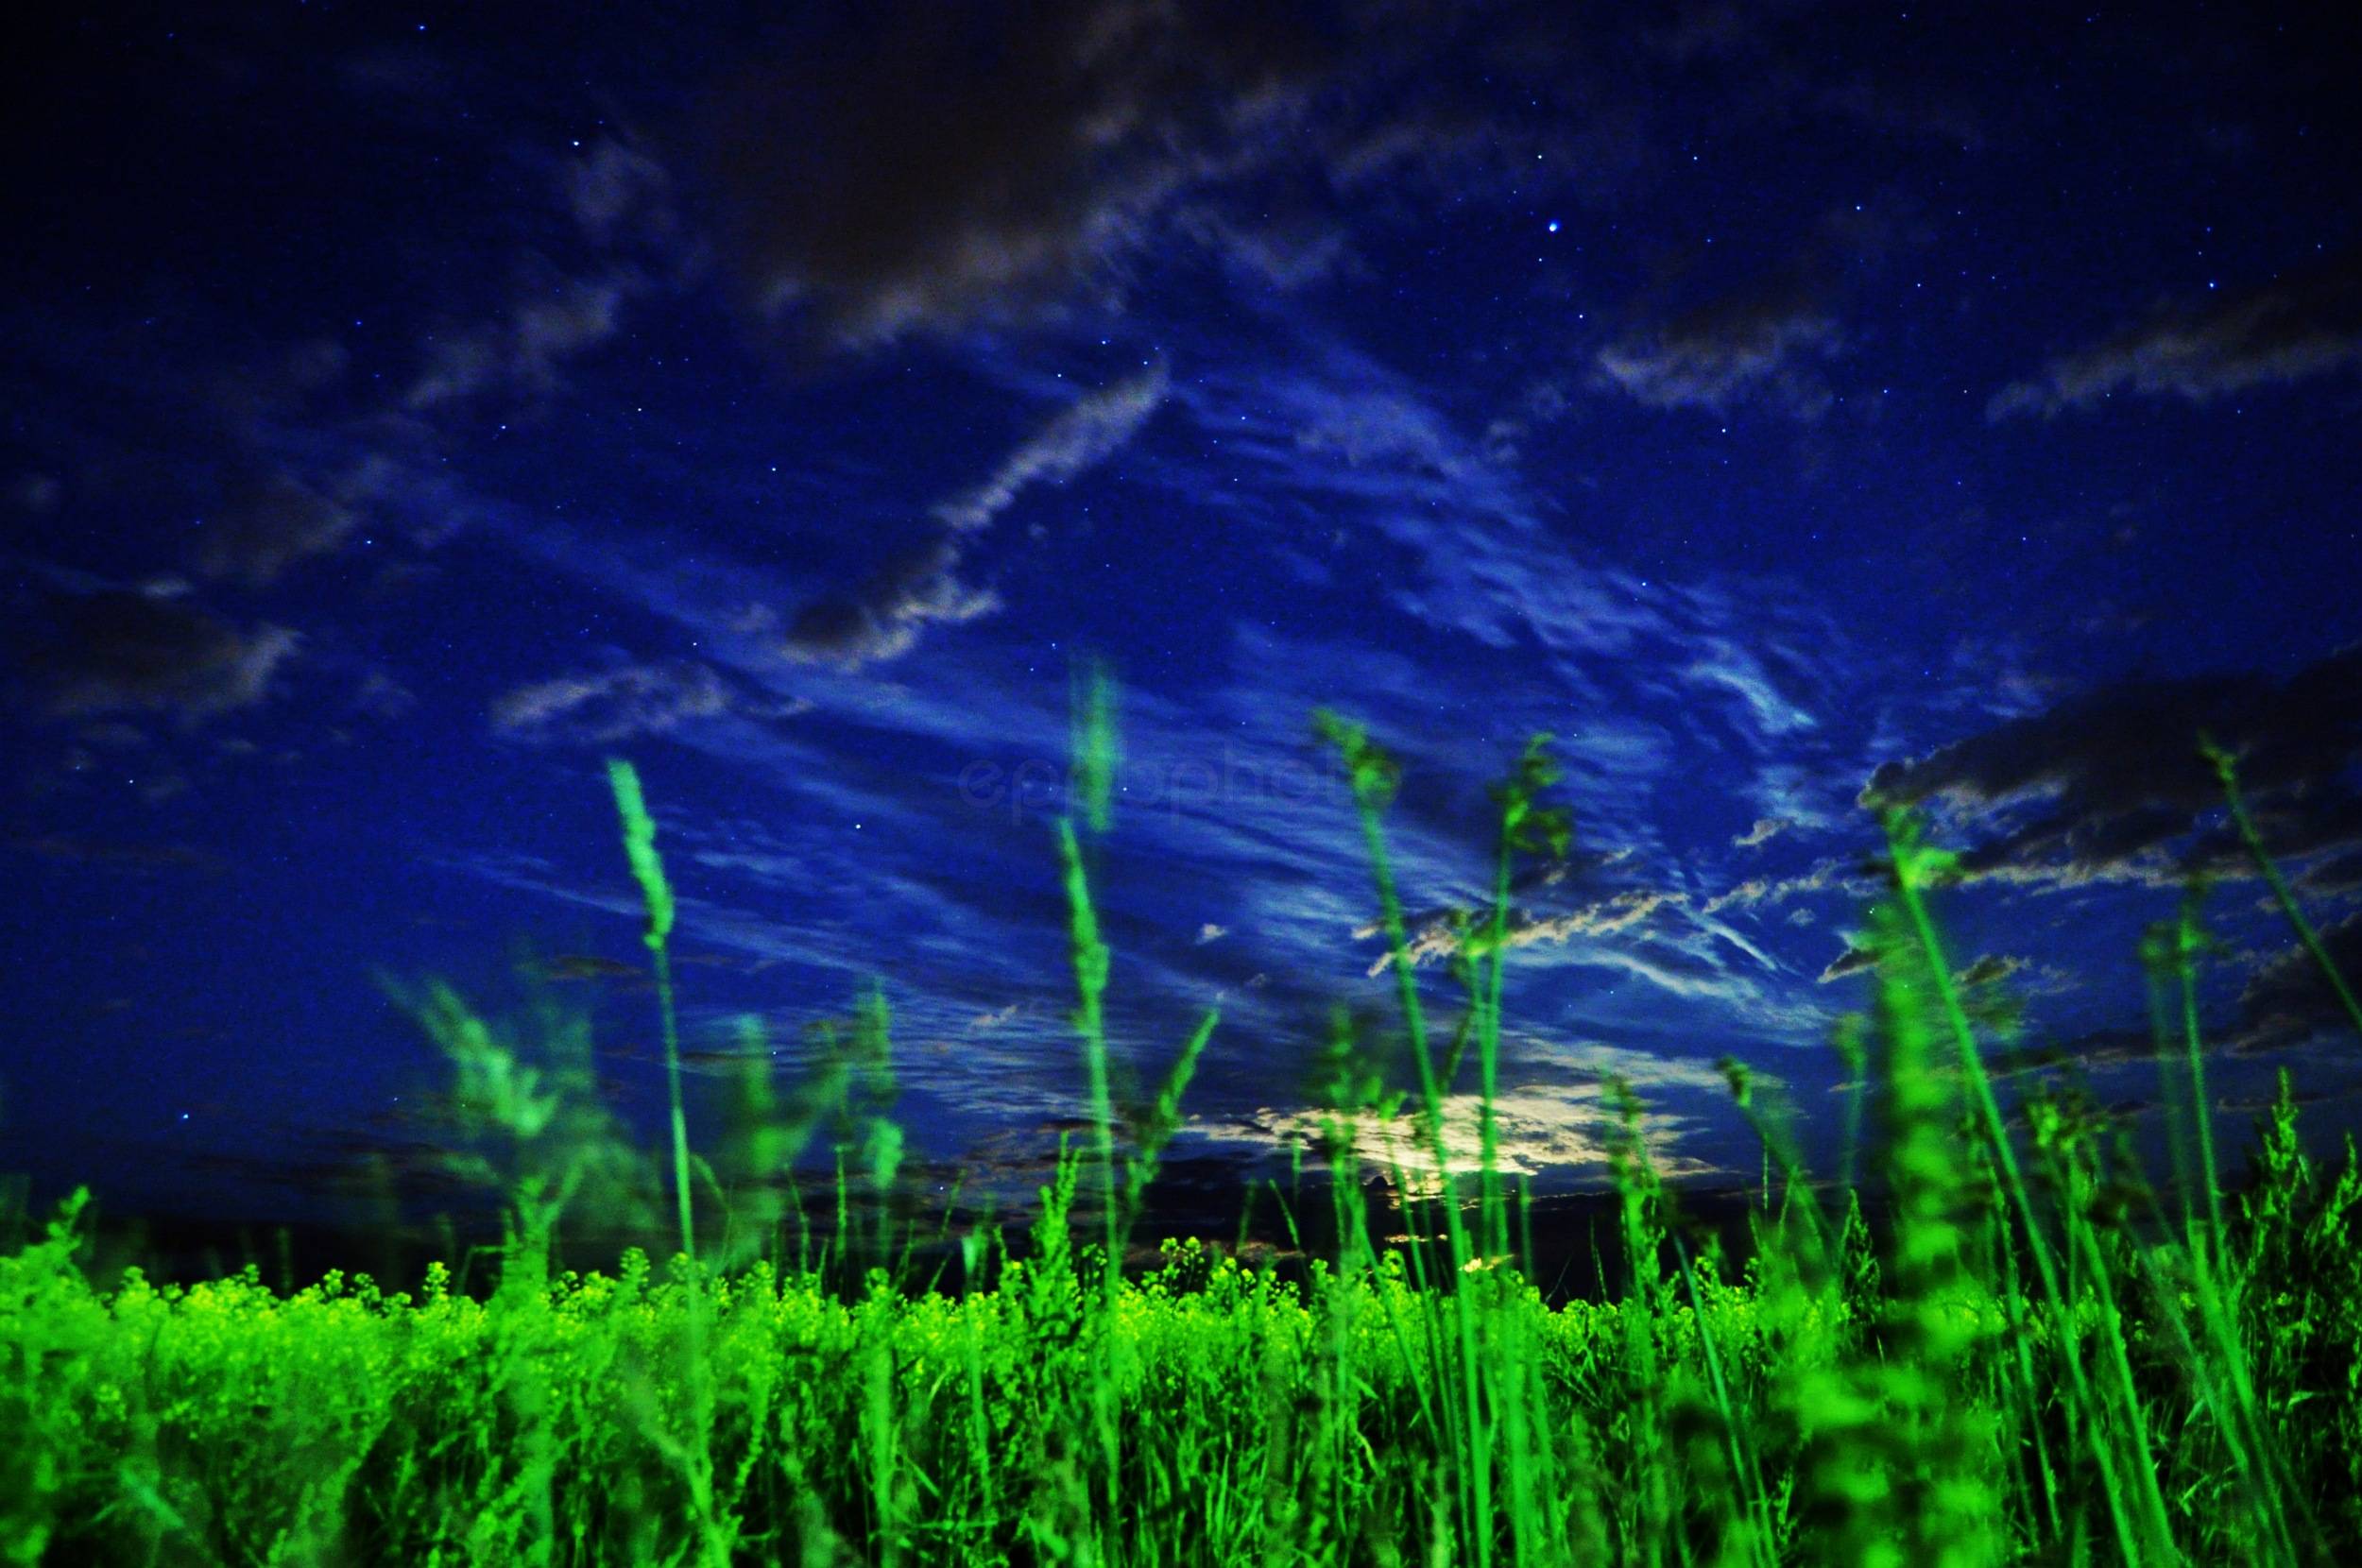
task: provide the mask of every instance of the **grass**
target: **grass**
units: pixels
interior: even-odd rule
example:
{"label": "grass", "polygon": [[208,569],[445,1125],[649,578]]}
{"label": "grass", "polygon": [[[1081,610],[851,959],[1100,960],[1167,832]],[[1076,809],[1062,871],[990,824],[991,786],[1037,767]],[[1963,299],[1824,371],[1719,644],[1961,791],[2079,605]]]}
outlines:
{"label": "grass", "polygon": [[[1325,713],[1317,728],[1346,764],[1396,983],[1399,1039],[1374,1039],[1343,1009],[1319,1051],[1332,1250],[1293,1277],[1193,1240],[1166,1242],[1149,1269],[1119,1268],[1217,1018],[1205,1017],[1146,1104],[1118,1112],[1103,1020],[1110,958],[1092,906],[1092,842],[1108,830],[1116,696],[1096,673],[1077,690],[1078,819],[1059,822],[1087,1136],[1065,1148],[1026,1237],[987,1222],[933,1237],[947,1262],[927,1273],[916,1222],[891,1202],[901,1164],[887,1003],[873,988],[849,1024],[816,1031],[817,1070],[783,1091],[751,1023],[726,1136],[710,1162],[688,1143],[667,946],[673,906],[636,773],[611,764],[628,865],[643,891],[668,1072],[669,1162],[638,1150],[598,1099],[582,1026],[550,1016],[533,1048],[436,985],[402,995],[449,1058],[467,1118],[452,1160],[504,1193],[507,1226],[492,1287],[471,1295],[438,1264],[405,1292],[337,1272],[293,1291],[244,1275],[187,1285],[88,1276],[81,1195],[0,1266],[0,1558],[18,1562],[1621,1565],[2339,1563],[2362,1555],[2362,1254],[2346,1230],[2362,1190],[2352,1142],[2333,1171],[2304,1150],[2285,1074],[2238,1194],[2222,1186],[2195,986],[2210,946],[2198,889],[2145,945],[2175,1173],[2161,1192],[2072,1085],[2003,1108],[1929,903],[1957,869],[1907,811],[1882,811],[1889,889],[1870,912],[1877,1006],[1836,1031],[1856,1085],[1839,1179],[1816,1182],[1767,1086],[1727,1063],[1735,1105],[1762,1138],[1764,1177],[1741,1263],[1685,1220],[1653,1165],[1637,1098],[1611,1084],[1620,1292],[1552,1304],[1532,1277],[1529,1194],[1504,1179],[1494,1116],[1516,863],[1568,848],[1546,741],[1532,743],[1499,786],[1496,906],[1461,926],[1452,971],[1463,1001],[1445,1040],[1416,982],[1383,826],[1398,770],[1361,726]],[[558,1229],[590,1219],[649,1226],[669,1200],[677,1251],[585,1273],[556,1267]],[[2211,749],[2248,847],[2308,950],[2327,957],[2244,812],[2233,757]],[[1375,1165],[1409,1198],[1399,1244],[1375,1236],[1361,1178]],[[1446,1110],[1468,1072],[1476,1077],[1475,1168],[1463,1171]],[[815,1226],[795,1178],[819,1157],[832,1174],[833,1219]],[[1409,1058],[1404,1085],[1377,1066],[1390,1042]]]}

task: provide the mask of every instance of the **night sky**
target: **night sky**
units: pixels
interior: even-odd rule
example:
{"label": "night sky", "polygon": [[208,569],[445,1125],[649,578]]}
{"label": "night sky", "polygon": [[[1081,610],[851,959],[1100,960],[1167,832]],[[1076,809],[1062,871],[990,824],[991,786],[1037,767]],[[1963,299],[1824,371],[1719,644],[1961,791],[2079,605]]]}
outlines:
{"label": "night sky", "polygon": [[2201,725],[2241,750],[2262,824],[2334,950],[2362,963],[2362,59],[2353,8],[1083,3],[1007,7],[527,8],[84,8],[9,63],[9,242],[0,249],[0,1167],[135,1208],[273,1219],[330,1201],[367,1169],[433,1168],[442,1061],[387,986],[445,976],[496,1014],[551,1000],[592,1017],[606,1087],[653,1137],[663,1096],[653,1000],[603,759],[637,762],[673,878],[692,1096],[703,1096],[751,1012],[792,1077],[808,1030],[880,979],[895,1013],[901,1117],[921,1161],[1020,1171],[1083,1106],[1056,851],[1074,672],[1096,655],[1122,682],[1123,788],[1092,869],[1115,956],[1109,1022],[1127,1082],[1153,1083],[1207,1006],[1223,1009],[1176,1156],[1264,1156],[1308,1122],[1307,1070],[1341,1001],[1381,1034],[1395,1015],[1350,796],[1309,723],[1322,704],[1365,721],[1406,766],[1390,829],[1434,1007],[1457,1009],[1439,911],[1485,906],[1495,829],[1485,791],[1536,729],[1557,736],[1575,844],[1514,907],[1504,1122],[1515,1165],[1562,1188],[1600,1183],[1601,1074],[1639,1087],[1667,1168],[1703,1183],[1757,1169],[1714,1063],[1734,1052],[1835,1126],[1833,1021],[1871,997],[1856,948],[1877,835],[1864,788],[1922,803],[1970,875],[1940,906],[1959,965],[2026,1018],[1996,1064],[2080,1063],[2103,1103],[2154,1109],[2139,941],[2195,863],[2217,871],[2205,1008],[2233,1137],[2288,1065],[2321,1133],[2352,1123],[2353,1040],[2239,853],[2192,741]]}

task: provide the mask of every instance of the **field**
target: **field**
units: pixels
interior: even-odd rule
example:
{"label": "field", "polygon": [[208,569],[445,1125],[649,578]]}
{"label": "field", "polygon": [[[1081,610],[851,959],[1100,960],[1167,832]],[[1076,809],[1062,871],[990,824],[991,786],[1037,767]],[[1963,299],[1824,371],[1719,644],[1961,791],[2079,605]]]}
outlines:
{"label": "field", "polygon": [[[1762,1133],[1766,1176],[1742,1259],[1684,1221],[1626,1094],[1615,1173],[1625,1289],[1554,1305],[1519,1263],[1527,1195],[1498,1175],[1490,1109],[1462,1138],[1442,1120],[1446,1097],[1471,1080],[1489,1109],[1504,1004],[1506,894],[1515,863],[1566,851],[1538,741],[1498,790],[1501,898],[1461,933],[1456,1022],[1431,1038],[1411,964],[1397,962],[1399,1024],[1416,1081],[1385,1083],[1340,1015],[1322,1153],[1336,1242],[1308,1271],[1250,1268],[1221,1249],[1183,1240],[1126,1273],[1124,1257],[1212,1016],[1139,1114],[1119,1119],[1100,1016],[1108,964],[1090,898],[1088,834],[1105,829],[1107,703],[1082,705],[1076,819],[1061,825],[1074,965],[1079,1066],[1092,1118],[1018,1237],[975,1225],[934,1269],[872,1201],[893,1191],[901,1134],[881,1109],[892,1076],[890,1017],[874,993],[830,1036],[827,1071],[780,1096],[752,1066],[740,1087],[728,1149],[689,1148],[672,1035],[671,912],[654,827],[626,765],[612,769],[629,861],[644,894],[671,1067],[671,1142],[659,1162],[628,1146],[592,1091],[580,1032],[558,1027],[531,1050],[439,987],[408,999],[447,1055],[474,1121],[454,1153],[508,1209],[497,1281],[456,1289],[439,1266],[415,1290],[334,1274],[294,1292],[255,1273],[193,1285],[94,1284],[77,1263],[79,1202],[0,1266],[0,1552],[15,1563],[1663,1564],[2350,1562],[2362,1553],[2362,1264],[2346,1227],[2362,1187],[2353,1148],[2322,1166],[2302,1148],[2291,1084],[2256,1130],[2251,1177],[2235,1193],[2219,1179],[2196,967],[2207,953],[2199,890],[2154,930],[2157,1063],[2171,1117],[2176,1180],[2154,1185],[2067,1082],[2004,1105],[1926,895],[1947,882],[1952,863],[1907,811],[1884,811],[1889,894],[1870,912],[1878,960],[1875,1012],[1839,1032],[1855,1070],[1859,1145],[1840,1176],[1806,1170],[1771,1087],[1729,1065],[1736,1106]],[[660,1202],[675,1254],[577,1274],[553,1265],[554,1238],[584,1215]],[[1429,1167],[1470,1168],[1391,1242],[1358,1178],[1405,1151],[1364,1145],[1408,1114]],[[1323,719],[1355,782],[1376,898],[1398,958],[1406,941],[1382,815],[1395,775],[1358,727]],[[2298,939],[2328,962],[2217,758],[2234,816]],[[818,1229],[779,1179],[816,1140],[834,1153]]]}

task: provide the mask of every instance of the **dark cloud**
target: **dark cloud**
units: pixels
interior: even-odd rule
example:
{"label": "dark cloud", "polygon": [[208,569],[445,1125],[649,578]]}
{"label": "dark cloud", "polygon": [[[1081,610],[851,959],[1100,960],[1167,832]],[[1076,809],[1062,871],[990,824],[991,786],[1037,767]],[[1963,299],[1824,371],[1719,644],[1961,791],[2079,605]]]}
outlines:
{"label": "dark cloud", "polygon": [[231,580],[252,589],[267,586],[299,560],[334,553],[351,534],[359,519],[351,508],[315,490],[287,474],[273,474],[248,482],[232,496],[224,510],[202,529],[191,563],[199,573],[210,578]]}
{"label": "dark cloud", "polygon": [[1997,1081],[2042,1073],[2063,1067],[2085,1073],[2146,1061],[2154,1062],[2157,1043],[2148,1030],[2106,1028],[2062,1039],[2043,1040],[1988,1051],[1983,1059],[1988,1076]]}
{"label": "dark cloud", "polygon": [[1913,804],[1939,798],[1958,810],[1994,819],[2016,816],[1962,856],[1967,875],[2036,884],[2071,885],[2107,879],[2171,882],[2191,866],[2243,876],[2245,856],[2225,827],[2212,825],[2178,861],[2168,847],[2193,829],[2195,817],[2223,804],[2219,782],[2197,748],[2201,729],[2240,756],[2240,778],[2269,849],[2297,859],[2362,845],[2362,793],[2349,774],[2362,755],[2362,645],[2356,643],[2283,681],[2241,673],[2116,684],[1943,748],[1923,758],[1880,764],[1863,791],[1864,803]]}
{"label": "dark cloud", "polygon": [[1987,405],[1990,418],[2085,407],[2122,392],[2150,396],[2174,394],[2198,403],[2221,395],[2318,377],[2362,366],[2362,248],[2243,292],[2208,295],[2159,308],[2147,319],[2088,349],[2051,361],[2037,377],[2003,387]]}
{"label": "dark cloud", "polygon": [[1765,287],[1715,299],[1618,339],[1597,351],[1594,363],[1605,383],[1652,406],[1721,412],[1743,401],[1759,401],[1803,420],[1818,418],[1832,402],[1832,394],[1806,360],[1834,354],[1840,344],[1834,316],[1813,291],[1784,280]]}
{"label": "dark cloud", "polygon": [[1002,602],[994,590],[967,583],[959,576],[964,552],[960,539],[948,535],[889,562],[855,592],[822,599],[803,609],[791,623],[780,646],[786,656],[798,661],[833,664],[849,669],[894,658],[913,649],[928,625],[969,621],[998,611]]}
{"label": "dark cloud", "polygon": [[[1138,268],[1179,252],[1210,255],[1253,284],[1291,290],[1361,265],[1346,204],[1402,218],[1427,203],[1500,195],[1524,202],[1577,184],[1600,194],[1645,162],[1646,96],[1593,60],[1602,37],[1549,8],[1511,6],[1474,14],[1441,6],[1358,0],[1322,21],[1234,0],[1178,7],[1160,0],[1058,0],[1025,10],[1021,24],[916,3],[876,8],[786,65],[746,77],[709,121],[733,256],[754,304],[833,347],[862,347],[986,323],[1042,321],[1075,304],[1121,305]],[[1481,59],[1494,75],[1463,77],[1433,68],[1456,50]],[[1503,114],[1503,94],[1547,111]]]}
{"label": "dark cloud", "polygon": [[2362,848],[2319,861],[2307,868],[2301,879],[2302,885],[2308,892],[2320,896],[2338,896],[2362,891]]}
{"label": "dark cloud", "polygon": [[1959,973],[1957,978],[1961,986],[1977,986],[2008,980],[2028,967],[2028,961],[2015,955],[1988,955],[1981,956]]}
{"label": "dark cloud", "polygon": [[[2343,1037],[2340,1048],[2353,1044],[2351,1020],[2313,955],[2293,938],[2249,974],[2230,1015],[2201,1024],[2201,1036],[2210,1050],[2243,1056],[2283,1056]],[[1994,1053],[1989,1064],[1995,1076],[2028,1073],[2069,1065],[2084,1070],[2154,1059],[2157,1048],[2152,1031],[2107,1027],[2069,1038],[2029,1044]],[[2362,974],[2362,913],[2353,914],[2320,930],[2321,942],[2333,963],[2350,980]]]}
{"label": "dark cloud", "polygon": [[860,345],[1051,308],[1112,277],[1184,196],[1267,162],[1323,56],[1309,36],[1263,9],[1229,5],[1180,8],[1132,0],[1070,0],[1026,9],[1022,25],[997,26],[956,9],[907,4],[836,45],[825,69],[811,58],[741,87],[719,114],[719,160],[735,205],[738,254],[756,299],[768,310],[809,307],[829,338]]}
{"label": "dark cloud", "polygon": [[1849,941],[1847,946],[1828,963],[1817,978],[1819,983],[1830,983],[1840,979],[1874,968],[1878,960],[1877,952],[1870,946]]}
{"label": "dark cloud", "polygon": [[291,629],[265,623],[246,631],[197,606],[183,596],[164,590],[105,589],[87,593],[53,593],[43,605],[39,632],[24,661],[36,679],[41,706],[55,717],[130,710],[169,710],[191,722],[260,704],[269,696],[274,679],[298,655],[302,639]]}
{"label": "dark cloud", "polygon": [[[2352,1028],[2342,1004],[2312,954],[2301,945],[2293,943],[2250,976],[2238,1001],[2238,1019],[2230,1042],[2234,1050],[2266,1051],[2302,1046],[2321,1034]],[[2350,985],[2362,980],[2362,912],[2319,930],[2323,949]]]}

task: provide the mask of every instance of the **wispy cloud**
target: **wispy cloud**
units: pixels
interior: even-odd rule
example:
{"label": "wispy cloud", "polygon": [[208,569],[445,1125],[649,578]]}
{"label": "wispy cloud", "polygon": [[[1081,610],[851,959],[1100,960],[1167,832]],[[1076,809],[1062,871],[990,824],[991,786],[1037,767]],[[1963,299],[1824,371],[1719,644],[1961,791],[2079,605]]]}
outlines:
{"label": "wispy cloud", "polygon": [[832,664],[850,669],[896,658],[915,648],[927,627],[972,621],[1001,609],[1002,601],[993,588],[966,582],[961,573],[970,542],[1035,485],[1062,485],[1123,447],[1138,433],[1164,397],[1168,374],[1161,364],[1083,396],[1014,449],[984,481],[937,504],[932,511],[942,531],[936,537],[885,564],[857,590],[819,600],[802,609],[789,626],[779,648],[791,659]]}
{"label": "wispy cloud", "polygon": [[730,715],[777,718],[792,716],[810,706],[796,702],[750,698],[708,666],[684,660],[623,666],[525,684],[503,691],[490,703],[489,719],[495,735],[530,743],[560,741],[588,743],[608,743],[636,736],[669,733],[687,722]]}
{"label": "wispy cloud", "polygon": [[546,397],[558,390],[560,366],[614,336],[625,289],[618,280],[562,281],[519,302],[507,320],[482,329],[437,335],[425,346],[423,366],[405,395],[405,405],[413,411],[431,410],[473,397],[495,392],[511,396]]}
{"label": "wispy cloud", "polygon": [[1121,380],[1083,396],[1015,449],[986,481],[933,507],[933,516],[950,532],[966,535],[985,529],[1029,487],[1036,484],[1062,485],[1116,452],[1134,437],[1164,399],[1169,380],[1167,367],[1159,362],[1143,373]]}
{"label": "wispy cloud", "polygon": [[1815,419],[1826,411],[1834,398],[1808,360],[1833,356],[1841,345],[1833,315],[1811,292],[1787,282],[1707,302],[1600,348],[1594,362],[1603,381],[1647,405],[1668,409],[1696,408],[1720,414],[1745,401],[1758,401],[1799,419]]}

